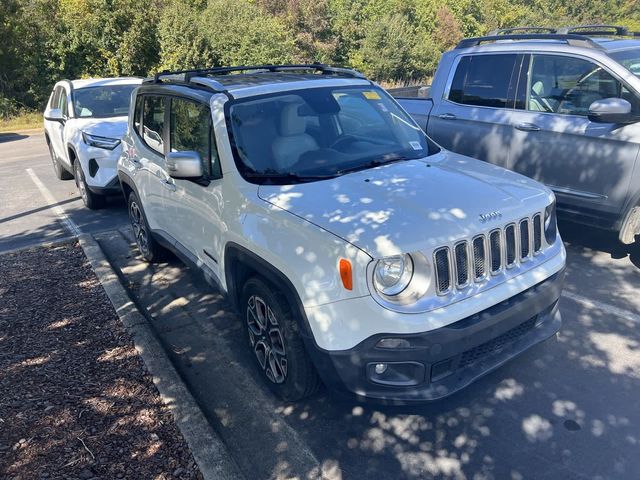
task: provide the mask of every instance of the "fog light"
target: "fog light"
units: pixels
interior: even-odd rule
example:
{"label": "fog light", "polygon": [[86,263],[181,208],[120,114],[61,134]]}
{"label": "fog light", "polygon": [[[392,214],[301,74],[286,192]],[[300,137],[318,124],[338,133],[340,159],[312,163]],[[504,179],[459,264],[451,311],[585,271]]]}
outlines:
{"label": "fog light", "polygon": [[376,364],[374,369],[376,374],[381,375],[387,370],[387,364],[381,363],[377,363],[379,364]]}
{"label": "fog light", "polygon": [[394,349],[410,348],[412,346],[408,340],[400,338],[382,338],[376,345],[377,348]]}

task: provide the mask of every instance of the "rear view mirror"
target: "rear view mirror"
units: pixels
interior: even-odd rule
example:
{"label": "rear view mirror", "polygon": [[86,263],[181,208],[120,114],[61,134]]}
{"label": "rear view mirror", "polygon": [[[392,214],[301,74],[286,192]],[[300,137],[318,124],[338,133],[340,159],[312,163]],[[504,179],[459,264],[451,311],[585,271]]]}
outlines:
{"label": "rear view mirror", "polygon": [[49,110],[48,114],[45,117],[46,120],[52,121],[56,121],[62,123],[64,123],[66,119],[62,113],[61,109],[55,108],[50,110]]}
{"label": "rear view mirror", "polygon": [[593,122],[622,124],[632,122],[633,118],[631,114],[631,104],[626,100],[619,98],[607,98],[595,101],[589,106],[589,120]]}
{"label": "rear view mirror", "polygon": [[196,151],[181,151],[179,152],[171,152],[166,155],[166,166],[168,174],[173,178],[182,179],[192,179],[201,178],[203,175],[203,169],[201,157]]}

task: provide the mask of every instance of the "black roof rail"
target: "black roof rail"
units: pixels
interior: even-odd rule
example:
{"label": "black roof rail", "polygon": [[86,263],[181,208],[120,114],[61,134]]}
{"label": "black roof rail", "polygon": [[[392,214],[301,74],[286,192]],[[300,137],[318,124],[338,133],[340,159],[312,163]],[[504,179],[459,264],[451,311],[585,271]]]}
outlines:
{"label": "black roof rail", "polygon": [[496,29],[489,32],[486,36],[493,36],[509,34],[529,32],[532,33],[556,33],[556,29],[547,27],[525,26],[521,27],[516,27],[500,29]]}
{"label": "black roof rail", "polygon": [[557,30],[557,33],[562,34],[572,34],[588,36],[625,36],[640,37],[640,32],[632,32],[623,26],[600,24],[594,24],[590,25],[581,25],[564,27]]}
{"label": "black roof rail", "polygon": [[[261,73],[272,72],[300,71],[305,70],[318,71],[324,74],[332,74],[345,76],[355,78],[366,78],[362,73],[351,69],[331,66],[319,63],[314,63],[310,64],[272,64],[245,66],[213,67],[212,68],[171,71],[166,70],[157,73],[152,77],[145,80],[145,83],[162,83],[164,82],[189,84],[193,78],[200,77],[206,77],[220,75],[226,75],[231,73],[248,72]],[[221,84],[217,84],[221,87],[215,90],[225,91]]]}
{"label": "black roof rail", "polygon": [[551,40],[562,41],[573,46],[602,49],[600,45],[594,41],[582,35],[568,34],[560,34],[555,33],[551,34],[516,34],[494,35],[464,39],[457,44],[456,49],[460,49],[474,47],[486,42],[493,42],[507,40]]}

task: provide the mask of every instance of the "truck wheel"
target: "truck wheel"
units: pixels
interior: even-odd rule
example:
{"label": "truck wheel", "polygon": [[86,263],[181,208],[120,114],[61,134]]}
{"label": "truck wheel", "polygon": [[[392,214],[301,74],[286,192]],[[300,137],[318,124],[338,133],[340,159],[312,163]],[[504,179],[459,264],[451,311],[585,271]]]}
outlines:
{"label": "truck wheel", "polygon": [[128,207],[129,217],[134,233],[136,243],[142,258],[147,262],[159,261],[163,257],[164,251],[163,247],[153,238],[140,202],[135,193],[131,192],[128,197]]}
{"label": "truck wheel", "polygon": [[75,183],[81,195],[83,201],[86,207],[93,210],[101,208],[105,206],[105,197],[102,195],[96,194],[90,191],[86,182],[79,160],[74,161]]}
{"label": "truck wheel", "polygon": [[242,293],[242,311],[251,349],[257,365],[268,385],[279,397],[286,401],[296,401],[309,396],[320,388],[320,380],[305,349],[294,314],[282,292],[273,287],[258,277],[253,277],[245,283]]}
{"label": "truck wheel", "polygon": [[619,235],[619,238],[622,243],[628,245],[634,243],[635,240],[637,244],[636,236],[640,234],[640,205],[637,205],[630,210],[626,217]]}
{"label": "truck wheel", "polygon": [[60,180],[69,180],[74,177],[60,164],[55,154],[52,146],[49,140],[47,138],[47,144],[49,151],[54,170],[55,176]]}

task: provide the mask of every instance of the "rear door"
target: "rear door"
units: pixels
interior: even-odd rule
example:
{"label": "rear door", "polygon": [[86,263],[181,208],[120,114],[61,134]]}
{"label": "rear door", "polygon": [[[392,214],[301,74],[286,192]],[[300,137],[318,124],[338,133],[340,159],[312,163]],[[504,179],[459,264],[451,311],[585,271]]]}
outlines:
{"label": "rear door", "polygon": [[593,101],[606,98],[619,97],[629,100],[635,112],[640,114],[640,102],[635,94],[605,68],[589,59],[573,56],[546,53],[527,55],[520,95],[524,99],[513,114],[514,130],[510,152],[514,170],[543,182],[556,192],[560,206],[577,213],[601,215],[616,214],[621,210],[627,193],[631,176],[639,150],[640,124],[622,125],[591,122],[588,118],[589,107]]}
{"label": "rear door", "polygon": [[169,102],[169,98],[161,95],[146,94],[138,97],[136,108],[136,115],[141,115],[141,121],[134,118],[134,125],[139,129],[136,136],[137,161],[135,166],[136,183],[142,204],[151,229],[156,230],[166,231],[171,220],[168,218],[165,206],[165,199],[167,192],[171,188],[170,179],[165,168],[165,158],[168,132],[167,125]]}
{"label": "rear door", "polygon": [[455,60],[442,99],[437,100],[428,124],[428,134],[438,143],[449,150],[506,167],[509,166],[509,147],[512,128],[511,124],[518,73],[524,55],[509,53],[492,53],[486,54],[462,55]]}
{"label": "rear door", "polygon": [[169,152],[194,151],[199,154],[203,163],[204,177],[196,180],[170,178],[173,188],[169,189],[166,203],[167,213],[171,219],[171,224],[168,228],[173,237],[187,250],[186,254],[198,264],[206,266],[205,273],[213,273],[217,282],[220,278],[219,262],[222,250],[221,235],[224,227],[222,221],[222,210],[224,205],[222,195],[222,177],[213,128],[210,108],[202,103],[179,97],[172,97],[169,127]]}

